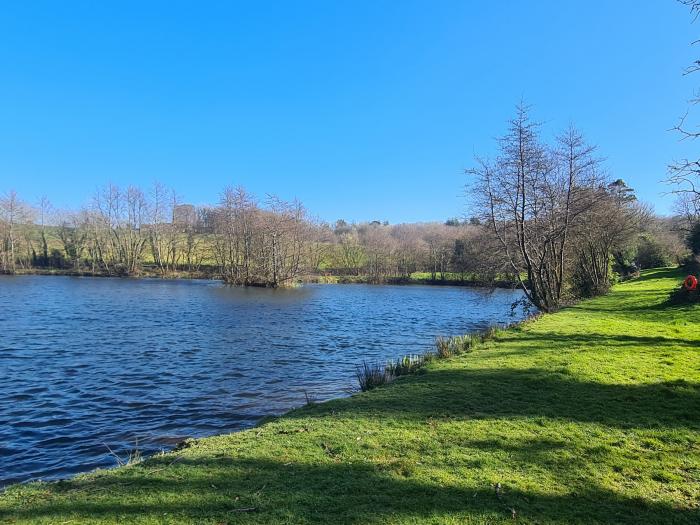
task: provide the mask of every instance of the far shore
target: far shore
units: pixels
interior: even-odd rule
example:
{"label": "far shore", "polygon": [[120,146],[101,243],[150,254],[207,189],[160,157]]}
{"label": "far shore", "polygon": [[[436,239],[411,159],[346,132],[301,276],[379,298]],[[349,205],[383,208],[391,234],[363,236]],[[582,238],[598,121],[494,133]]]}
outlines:
{"label": "far shore", "polygon": [[[452,286],[476,288],[492,288],[513,289],[517,287],[517,282],[506,280],[496,280],[490,281],[470,279],[463,279],[452,276],[448,278],[416,277],[389,277],[378,279],[365,275],[338,275],[310,274],[297,277],[288,287],[303,284],[355,284]],[[17,269],[13,274],[4,274],[20,276],[33,275],[54,276],[89,277],[106,277],[131,279],[200,280],[222,281],[221,277],[213,271],[171,271],[164,273],[157,271],[146,271],[136,274],[118,275],[100,271],[48,268]]]}

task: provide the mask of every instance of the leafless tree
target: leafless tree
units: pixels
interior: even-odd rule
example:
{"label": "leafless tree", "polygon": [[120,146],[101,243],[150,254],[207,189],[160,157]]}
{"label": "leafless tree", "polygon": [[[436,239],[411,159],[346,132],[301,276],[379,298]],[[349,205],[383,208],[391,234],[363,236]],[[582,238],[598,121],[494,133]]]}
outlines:
{"label": "leafless tree", "polygon": [[137,273],[141,267],[142,259],[147,240],[146,228],[148,213],[148,204],[145,196],[139,188],[131,185],[124,190],[110,183],[95,195],[90,215],[93,249],[92,254],[108,273],[129,275]]}
{"label": "leafless tree", "polygon": [[15,273],[18,264],[28,265],[28,257],[23,261],[19,251],[22,227],[31,222],[31,210],[29,206],[21,200],[14,190],[10,190],[0,198],[0,269],[6,273]]}
{"label": "leafless tree", "polygon": [[426,248],[427,264],[432,280],[445,279],[451,263],[454,251],[455,244],[459,235],[459,230],[454,227],[441,224],[432,224],[422,229],[422,239]]}
{"label": "leafless tree", "polygon": [[41,266],[47,266],[49,263],[49,252],[46,228],[47,225],[53,212],[53,208],[47,196],[42,196],[37,203],[37,207],[39,222],[39,238],[41,250],[41,254],[40,257],[34,257]]}
{"label": "leafless tree", "polygon": [[222,194],[219,206],[214,213],[214,249],[215,257],[223,279],[227,282],[234,284],[245,285],[252,284],[253,224],[257,214],[258,205],[250,195],[241,187],[227,187]]}
{"label": "leafless tree", "polygon": [[517,108],[515,117],[509,122],[508,132],[499,140],[499,154],[494,161],[480,160],[477,168],[468,171],[477,181],[470,189],[474,203],[500,244],[513,272],[530,302],[543,311],[553,311],[560,307],[566,271],[567,256],[572,225],[583,216],[591,204],[585,193],[595,184],[597,160],[593,156],[593,148],[587,145],[579,133],[572,127],[561,135],[557,147],[548,147],[541,141],[539,124],[530,120],[528,107],[521,103]]}
{"label": "leafless tree", "polygon": [[[174,215],[179,203],[175,190],[170,190],[160,183],[156,182],[151,189],[149,210],[150,222],[148,226],[148,241],[154,263],[162,275],[175,270],[180,257],[180,225],[175,224]],[[187,228],[189,223],[185,222],[182,227]]]}
{"label": "leafless tree", "polygon": [[219,207],[215,212],[214,239],[214,253],[223,279],[228,283],[247,286],[265,286],[274,287],[288,285],[302,270],[302,259],[306,246],[308,231],[304,208],[298,201],[286,202],[273,196],[268,197],[266,207],[262,208],[254,197],[249,194],[242,188],[228,188],[223,191]]}
{"label": "leafless tree", "polygon": [[413,224],[399,224],[391,228],[391,234],[395,241],[393,257],[397,275],[402,279],[409,279],[413,273],[423,267],[423,260],[426,259],[425,254],[427,250],[424,239],[425,236],[420,234],[421,227]]}
{"label": "leafless tree", "polygon": [[85,212],[62,211],[56,213],[57,232],[57,236],[61,243],[66,258],[74,271],[80,269],[81,261],[87,247],[89,222]]}
{"label": "leafless tree", "polygon": [[[700,159],[683,158],[669,165],[667,182],[674,187],[672,191],[677,197],[677,206],[682,209],[683,214],[689,221],[684,227],[688,229],[700,219]],[[680,134],[681,140],[693,141],[700,136],[700,132],[697,126],[692,126],[687,123],[690,112],[690,107],[672,129]],[[679,2],[689,8],[694,22],[700,14],[700,0],[679,0]],[[700,71],[700,60],[696,60],[684,71],[684,75],[689,75]],[[700,92],[696,91],[688,103],[691,107],[700,104]],[[700,40],[692,43],[697,44]]]}
{"label": "leafless tree", "polygon": [[323,271],[322,267],[327,265],[332,255],[333,233],[329,225],[318,220],[309,220],[307,226],[307,238],[305,258],[307,271],[313,273],[319,273]]}
{"label": "leafless tree", "polygon": [[262,276],[266,286],[275,287],[288,284],[299,274],[308,231],[305,224],[306,212],[302,204],[298,201],[286,202],[275,196],[268,196],[267,209],[262,215],[263,221],[262,241],[263,269]]}

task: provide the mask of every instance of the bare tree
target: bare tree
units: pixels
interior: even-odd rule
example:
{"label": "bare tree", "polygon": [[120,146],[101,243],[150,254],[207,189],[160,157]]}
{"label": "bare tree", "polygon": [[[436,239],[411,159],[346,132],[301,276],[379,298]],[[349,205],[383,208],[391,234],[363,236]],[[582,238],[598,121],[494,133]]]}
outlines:
{"label": "bare tree", "polygon": [[394,239],[390,236],[389,227],[376,224],[368,224],[359,229],[359,241],[363,247],[364,259],[364,270],[370,282],[379,283],[384,282],[392,273],[392,262],[391,257],[393,250]]}
{"label": "bare tree", "polygon": [[[180,256],[180,233],[174,219],[174,215],[178,205],[178,198],[174,190],[170,190],[160,183],[155,182],[150,193],[150,205],[149,209],[150,223],[148,227],[148,241],[154,264],[162,275],[175,270]],[[188,226],[190,222],[185,222],[184,227]]]}
{"label": "bare tree", "polygon": [[80,269],[81,261],[87,246],[89,224],[86,212],[78,212],[64,211],[57,213],[57,235],[62,245],[65,256],[74,271]]}
{"label": "bare tree", "polygon": [[[677,207],[680,208],[687,221],[684,228],[689,230],[696,221],[700,220],[700,159],[683,158],[669,165],[667,182],[673,186],[672,192],[677,196]],[[693,141],[700,136],[700,132],[697,126],[691,126],[687,123],[690,112],[690,107],[672,129],[680,134],[681,140]],[[689,8],[694,22],[700,15],[700,0],[679,0],[679,2]],[[689,75],[700,71],[700,59],[696,59],[684,72],[683,75]],[[688,103],[691,107],[700,104],[700,91],[696,91]],[[700,42],[696,40],[693,44]]]}
{"label": "bare tree", "polygon": [[95,195],[90,216],[94,257],[98,259],[106,272],[122,275],[136,274],[140,269],[147,238],[145,225],[148,215],[148,204],[145,196],[139,188],[131,185],[124,190],[110,183]]}
{"label": "bare tree", "polygon": [[333,241],[333,232],[328,224],[315,220],[310,220],[307,225],[307,235],[308,241],[306,245],[306,251],[305,258],[307,271],[317,273],[321,272],[323,267],[328,261],[331,255],[331,248]]}
{"label": "bare tree", "polygon": [[37,208],[39,219],[39,234],[41,251],[41,255],[38,257],[34,256],[35,262],[42,266],[49,266],[49,252],[46,228],[52,214],[53,208],[47,196],[42,196],[38,202]]}
{"label": "bare tree", "polygon": [[471,193],[474,203],[500,244],[505,255],[528,300],[541,310],[549,312],[560,308],[566,270],[567,256],[572,226],[584,214],[591,202],[585,198],[586,190],[595,182],[597,161],[592,156],[593,148],[588,146],[577,131],[571,128],[561,135],[556,148],[546,146],[539,137],[540,125],[530,120],[528,107],[521,103],[517,108],[516,115],[509,123],[509,131],[499,141],[499,154],[495,161],[479,161],[479,167],[467,171],[477,179]]}
{"label": "bare tree", "polygon": [[248,286],[263,286],[274,287],[287,285],[297,276],[302,268],[302,259],[306,245],[308,230],[304,208],[298,201],[286,202],[272,196],[268,197],[266,208],[261,208],[256,199],[250,195],[242,188],[227,187],[223,192],[219,206],[215,213],[214,253],[222,277],[227,283]]}
{"label": "bare tree", "polygon": [[268,196],[267,209],[262,214],[262,265],[263,270],[260,276],[266,286],[275,287],[288,284],[300,273],[301,263],[308,231],[305,224],[305,209],[299,201],[286,202],[275,196]]}
{"label": "bare tree", "polygon": [[1,244],[0,249],[0,269],[6,273],[15,273],[18,263],[22,262],[19,252],[20,244],[20,230],[24,224],[31,222],[31,209],[18,196],[14,190],[10,190],[0,198],[0,233],[2,236],[0,240]]}
{"label": "bare tree", "polygon": [[424,256],[427,250],[423,236],[419,233],[420,227],[412,224],[400,224],[392,227],[391,234],[396,241],[394,247],[393,258],[397,276],[405,280],[410,278],[412,274],[422,267],[422,263],[425,258]]}
{"label": "bare tree", "polygon": [[219,206],[214,213],[214,253],[222,277],[227,283],[242,285],[248,285],[253,283],[252,275],[253,249],[253,223],[257,214],[258,206],[255,200],[241,187],[227,187],[222,194]]}

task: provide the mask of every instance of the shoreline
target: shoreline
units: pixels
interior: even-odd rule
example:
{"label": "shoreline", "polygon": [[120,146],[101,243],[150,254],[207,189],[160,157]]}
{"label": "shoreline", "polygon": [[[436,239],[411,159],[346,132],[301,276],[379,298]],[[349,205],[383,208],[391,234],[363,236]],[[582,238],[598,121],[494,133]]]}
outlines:
{"label": "shoreline", "polygon": [[[135,465],[144,464],[158,457],[172,454],[190,447],[198,441],[239,434],[253,430],[303,409],[352,398],[367,392],[356,384],[354,389],[346,389],[340,393],[322,401],[310,400],[301,405],[291,407],[277,414],[270,414],[262,417],[251,425],[229,432],[196,437],[185,437],[168,448],[162,448],[159,452],[143,455],[137,448],[134,452],[138,453],[139,461],[132,463],[119,463],[111,467],[99,467],[76,473],[68,477],[46,478],[39,477],[0,486],[0,496],[15,487],[37,484],[59,484],[69,482],[79,477],[113,471]],[[422,364],[408,372],[397,374],[385,383],[386,386],[404,378],[421,374],[426,366],[435,361],[449,360],[471,352],[478,346],[496,338],[498,333],[521,326],[526,323],[536,321],[542,314],[538,312],[519,321],[508,324],[504,326],[492,325],[486,329],[457,335],[437,338],[449,340],[459,339],[466,336],[480,342],[474,342],[471,348],[463,352],[459,351],[448,355],[439,355],[434,348],[419,354],[407,354],[392,361],[388,361],[383,364],[378,362],[375,364],[387,370],[392,363],[399,361],[403,358],[418,358]]]}
{"label": "shoreline", "polygon": [[[484,281],[469,279],[433,279],[394,277],[378,280],[362,275],[354,276],[317,275],[309,274],[298,277],[290,284],[281,288],[307,284],[330,284],[334,285],[355,284],[382,285],[399,285],[404,286],[415,285],[438,286],[450,286],[472,288],[484,288],[517,289],[519,285],[515,282],[506,280]],[[194,272],[178,271],[165,274],[158,272],[146,272],[136,275],[119,275],[102,272],[97,272],[77,270],[31,268],[33,269],[20,269],[12,273],[0,273],[0,275],[13,276],[31,276],[35,275],[46,276],[85,277],[127,279],[138,279],[183,280],[223,281],[217,274],[208,272]]]}
{"label": "shoreline", "polygon": [[[582,515],[601,523],[667,522],[695,524],[697,507],[691,498],[698,487],[694,469],[700,464],[700,455],[687,444],[696,443],[700,426],[694,409],[697,398],[696,376],[688,373],[696,353],[698,334],[686,323],[673,323],[682,312],[664,306],[669,292],[679,287],[680,271],[663,269],[643,273],[642,278],[614,286],[611,293],[508,328],[469,351],[453,358],[435,360],[425,369],[370,391],[305,405],[276,416],[263,418],[251,429],[187,440],[178,448],[131,465],[81,474],[63,481],[9,485],[0,494],[0,517],[12,523],[85,522],[111,524],[130,522],[207,523],[261,523],[336,522],[341,516],[355,523],[396,522],[436,522],[511,523],[515,512],[526,522],[577,522]],[[619,469],[631,469],[646,481],[643,485],[629,483],[628,473]],[[629,454],[650,445],[653,441],[655,454]],[[664,365],[661,383],[659,367],[671,353],[675,361]]]}
{"label": "shoreline", "polygon": [[[227,432],[196,437],[192,436],[184,437],[169,447],[144,455],[137,447],[134,451],[140,459],[134,463],[119,463],[110,467],[99,467],[79,472],[67,477],[45,478],[39,477],[0,486],[0,497],[14,487],[36,484],[57,484],[69,482],[79,477],[111,471],[145,463],[164,455],[170,455],[187,448],[199,441],[248,432],[300,410],[362,395],[376,387],[365,390],[358,384],[359,376],[350,377],[355,387],[342,389],[338,394],[321,401],[306,398],[307,402],[298,406],[292,406],[276,414],[265,415],[251,425]],[[518,321],[502,325],[494,324],[486,328],[463,334],[437,337],[436,343],[440,340],[448,342],[462,340],[467,337],[471,342],[464,350],[454,350],[444,355],[436,350],[436,345],[418,354],[405,354],[393,360],[369,362],[363,359],[362,364],[378,367],[388,373],[392,365],[406,359],[418,364],[407,371],[389,374],[390,378],[380,386],[387,386],[397,381],[424,373],[427,366],[434,362],[450,360],[472,352],[476,348],[497,338],[499,334],[535,321],[544,314],[537,311]],[[360,370],[360,363],[355,366]]]}

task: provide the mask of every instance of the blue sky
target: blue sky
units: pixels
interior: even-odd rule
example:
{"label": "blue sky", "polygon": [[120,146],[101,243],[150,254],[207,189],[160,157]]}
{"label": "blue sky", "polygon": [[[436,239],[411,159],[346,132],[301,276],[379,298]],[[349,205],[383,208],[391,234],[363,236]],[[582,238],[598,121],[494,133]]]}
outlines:
{"label": "blue sky", "polygon": [[700,76],[682,77],[682,70],[700,51],[689,46],[700,34],[700,21],[693,25],[687,9],[673,1],[384,1],[302,2],[7,2],[0,13],[0,191],[15,189],[30,203],[47,194],[58,207],[80,206],[103,183],[148,185],[155,179],[175,188],[187,203],[214,203],[225,184],[243,185],[255,194],[275,193],[286,199],[297,197],[321,219],[412,221],[440,220],[465,213],[463,169],[472,165],[474,153],[489,155],[516,103],[524,96],[551,133],[573,121],[600,150],[613,177],[624,179],[661,213],[669,212],[671,198],[661,196],[667,163],[698,148],[667,131],[684,111]]}

